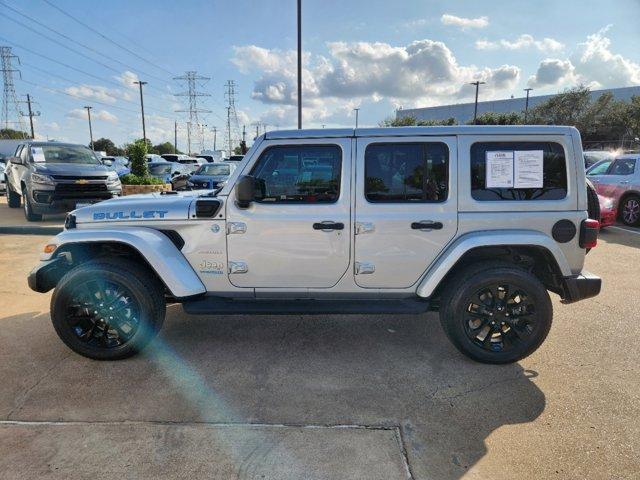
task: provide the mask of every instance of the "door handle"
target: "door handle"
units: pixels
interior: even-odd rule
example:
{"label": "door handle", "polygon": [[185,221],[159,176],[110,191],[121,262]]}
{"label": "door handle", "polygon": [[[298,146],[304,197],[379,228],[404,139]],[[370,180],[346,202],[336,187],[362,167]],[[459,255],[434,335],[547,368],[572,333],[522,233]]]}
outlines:
{"label": "door handle", "polygon": [[323,222],[318,222],[313,224],[313,229],[316,230],[343,230],[344,228],[344,224],[340,222],[325,221]]}
{"label": "door handle", "polygon": [[439,222],[429,221],[421,221],[417,222],[411,222],[411,229],[418,230],[439,230],[443,228],[443,223]]}

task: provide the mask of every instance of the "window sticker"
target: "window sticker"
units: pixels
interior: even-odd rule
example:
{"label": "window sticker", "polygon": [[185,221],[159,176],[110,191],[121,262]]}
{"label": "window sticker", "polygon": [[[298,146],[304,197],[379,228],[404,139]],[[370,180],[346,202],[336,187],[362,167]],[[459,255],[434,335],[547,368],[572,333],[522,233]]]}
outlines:
{"label": "window sticker", "polygon": [[513,188],[514,182],[514,151],[486,151],[486,180],[485,182],[486,188]]}
{"label": "window sticker", "polygon": [[46,162],[46,161],[42,147],[32,147],[31,150],[32,157],[34,162],[38,163],[42,163]]}
{"label": "window sticker", "polygon": [[544,152],[541,150],[534,150],[530,151],[514,151],[514,188],[543,188],[543,166]]}

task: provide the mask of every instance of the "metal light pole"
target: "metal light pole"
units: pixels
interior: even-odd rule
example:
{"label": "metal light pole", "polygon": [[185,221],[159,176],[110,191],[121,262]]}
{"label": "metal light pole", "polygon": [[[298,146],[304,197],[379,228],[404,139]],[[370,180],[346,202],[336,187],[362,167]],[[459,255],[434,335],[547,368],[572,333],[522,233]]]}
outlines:
{"label": "metal light pole", "polygon": [[215,126],[213,126],[212,129],[214,136],[213,144],[213,148],[214,152],[216,150],[217,134],[217,127]]}
{"label": "metal light pole", "polygon": [[470,85],[475,85],[476,88],[475,95],[474,118],[473,122],[475,126],[477,119],[478,100],[479,86],[479,85],[487,83],[483,81],[474,81],[476,82],[471,82]]}
{"label": "metal light pole", "polygon": [[360,108],[354,108],[355,114],[355,127],[357,130],[358,126],[358,122],[359,112]]}
{"label": "metal light pole", "polygon": [[174,153],[177,153],[177,121],[174,121]]}
{"label": "metal light pole", "polygon": [[145,143],[146,146],[147,143],[146,133],[145,118],[144,112],[143,93],[143,85],[147,84],[149,82],[143,81],[135,81],[134,84],[138,84],[139,86],[140,95],[141,109],[142,120],[143,134],[143,139]]}
{"label": "metal light pole", "polygon": [[526,95],[525,112],[524,123],[527,124],[528,115],[529,101],[530,91],[534,89],[532,88],[525,88],[524,91],[526,91]]}
{"label": "metal light pole", "polygon": [[90,136],[90,145],[92,150],[94,150],[94,144],[93,140],[92,127],[91,117],[90,110],[94,107],[88,106],[84,106],[84,107],[87,111],[88,115],[88,119]]}
{"label": "metal light pole", "polygon": [[298,83],[297,87],[298,103],[298,129],[302,129],[302,47],[301,24],[301,0],[297,0],[297,79]]}

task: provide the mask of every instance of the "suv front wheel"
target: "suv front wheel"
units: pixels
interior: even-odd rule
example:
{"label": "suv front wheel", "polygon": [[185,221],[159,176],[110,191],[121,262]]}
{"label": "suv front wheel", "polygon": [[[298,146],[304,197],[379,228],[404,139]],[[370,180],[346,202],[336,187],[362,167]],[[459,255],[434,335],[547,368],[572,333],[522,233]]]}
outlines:
{"label": "suv front wheel", "polygon": [[24,210],[25,218],[29,221],[38,221],[42,220],[42,214],[37,214],[33,212],[32,206],[30,201],[28,197],[27,191],[25,187],[23,187],[23,191],[22,198]]}
{"label": "suv front wheel", "polygon": [[546,289],[538,279],[530,273],[507,263],[492,263],[476,264],[458,273],[447,285],[441,301],[440,320],[445,332],[454,345],[463,353],[474,360],[486,363],[500,364],[515,362],[533,353],[544,341],[550,329],[552,321],[552,304]]}
{"label": "suv front wheel", "polygon": [[160,329],[164,321],[166,306],[163,286],[148,270],[132,262],[116,259],[92,260],[74,268],[64,275],[55,289],[51,301],[51,314],[53,325],[58,335],[67,346],[81,355],[98,360],[115,360],[130,357],[144,348]]}

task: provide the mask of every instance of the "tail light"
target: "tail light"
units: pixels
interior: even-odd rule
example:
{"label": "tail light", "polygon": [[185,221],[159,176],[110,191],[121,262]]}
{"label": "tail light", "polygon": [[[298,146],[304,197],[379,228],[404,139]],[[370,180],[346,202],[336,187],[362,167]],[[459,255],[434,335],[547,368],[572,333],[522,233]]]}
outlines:
{"label": "tail light", "polygon": [[581,227],[579,242],[581,248],[589,249],[594,248],[597,244],[597,239],[600,226],[600,221],[593,219],[587,219],[582,222]]}

